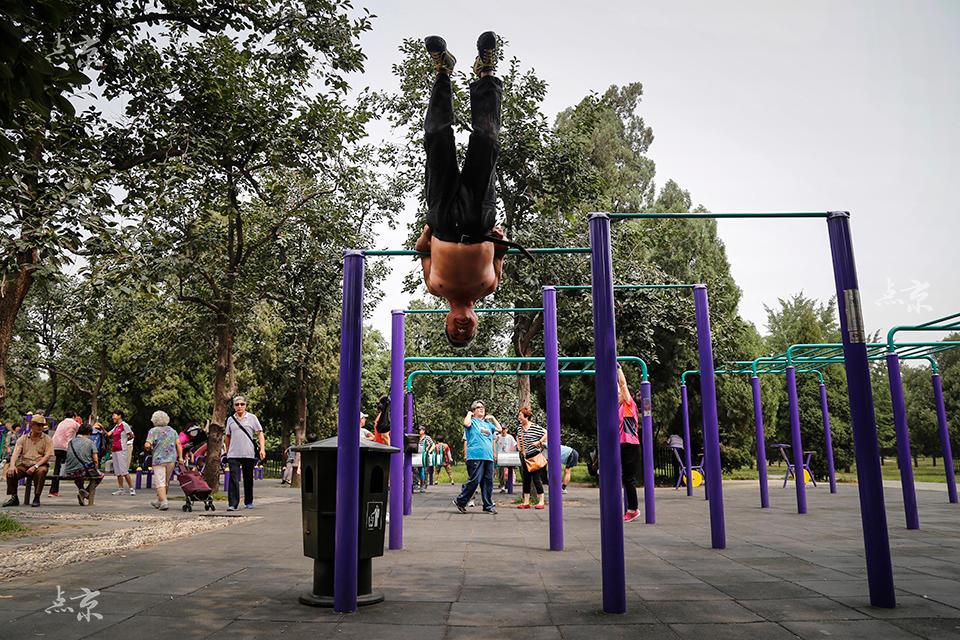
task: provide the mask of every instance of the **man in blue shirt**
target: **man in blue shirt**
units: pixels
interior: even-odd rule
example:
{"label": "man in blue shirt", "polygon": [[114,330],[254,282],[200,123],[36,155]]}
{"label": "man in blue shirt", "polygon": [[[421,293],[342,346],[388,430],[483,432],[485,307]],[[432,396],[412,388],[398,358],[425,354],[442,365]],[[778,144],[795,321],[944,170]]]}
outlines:
{"label": "man in blue shirt", "polygon": [[484,513],[496,514],[492,499],[494,461],[493,450],[494,433],[502,428],[494,416],[486,416],[484,402],[477,400],[471,406],[471,411],[466,414],[463,423],[466,442],[466,461],[468,480],[463,486],[460,495],[453,501],[460,513],[466,513],[467,502],[473,495],[479,485]]}

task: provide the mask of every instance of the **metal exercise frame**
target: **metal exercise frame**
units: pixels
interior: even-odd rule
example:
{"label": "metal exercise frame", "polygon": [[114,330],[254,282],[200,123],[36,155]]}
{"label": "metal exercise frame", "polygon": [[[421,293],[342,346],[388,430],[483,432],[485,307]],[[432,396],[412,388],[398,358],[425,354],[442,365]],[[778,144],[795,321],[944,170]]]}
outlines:
{"label": "metal exercise frame", "polygon": [[[847,211],[826,212],[754,213],[594,213],[589,216],[595,342],[597,358],[597,409],[598,431],[614,431],[617,422],[615,384],[616,331],[614,318],[612,259],[610,221],[639,219],[777,219],[820,219],[826,221],[833,265],[856,456],[867,575],[871,604],[880,607],[895,607],[896,601],[884,500],[878,441],[858,282]],[[699,337],[701,394],[706,423],[716,424],[716,400],[714,367],[709,335]],[[709,508],[723,512],[718,431],[711,427],[704,433],[707,479],[711,494]],[[622,522],[613,523],[611,510],[612,502],[603,500],[603,485],[611,486],[616,480],[603,477],[601,483],[602,552],[608,550],[622,556]],[[626,607],[622,563],[619,572],[604,575],[604,611],[623,612]],[[617,455],[612,436],[600,437],[601,454]],[[802,450],[794,452],[796,468],[802,469]],[[698,316],[708,311],[704,300],[703,308],[697,310]]]}

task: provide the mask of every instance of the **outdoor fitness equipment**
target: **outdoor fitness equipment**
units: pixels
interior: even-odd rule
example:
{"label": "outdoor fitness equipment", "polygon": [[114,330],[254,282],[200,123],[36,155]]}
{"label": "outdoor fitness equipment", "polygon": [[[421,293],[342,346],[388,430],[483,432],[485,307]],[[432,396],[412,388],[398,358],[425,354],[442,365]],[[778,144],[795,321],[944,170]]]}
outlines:
{"label": "outdoor fitness equipment", "polygon": [[[614,316],[612,258],[610,231],[611,220],[652,219],[824,219],[827,223],[835,279],[856,457],[868,582],[871,605],[894,608],[896,601],[885,511],[879,451],[859,290],[847,211],[827,212],[767,213],[648,213],[616,214],[594,213],[589,216],[595,333],[598,431],[602,456],[608,454],[619,457],[612,435],[617,421],[615,383],[616,334]],[[615,503],[603,493],[615,480],[601,471],[601,537],[602,557],[615,556],[620,564],[603,562],[603,588],[604,610],[608,612],[625,612],[626,604],[623,558],[622,522],[614,511]],[[716,427],[716,402],[713,359],[709,334],[698,336],[704,421],[712,427],[704,432],[708,484],[711,488],[710,511],[722,519],[722,487],[720,481],[719,439]],[[704,304],[697,311],[699,317],[707,312],[706,293],[703,289]]]}
{"label": "outdoor fitness equipment", "polygon": [[[407,357],[405,362],[422,366],[407,376],[408,423],[413,421],[413,396],[412,387],[414,379],[420,375],[465,376],[477,375],[481,376],[516,375],[545,376],[548,382],[552,377],[588,375],[596,375],[593,357],[559,357],[553,372],[548,358],[532,357]],[[562,494],[561,483],[562,464],[559,448],[560,437],[559,410],[559,392],[553,401],[547,396],[548,409],[552,403],[555,409],[547,412],[548,464],[550,512],[549,517],[550,550],[563,550]],[[648,369],[644,360],[634,356],[619,356],[617,361],[636,364],[640,367],[642,383],[649,390]],[[476,369],[479,364],[486,365],[498,364],[529,367],[525,369]],[[652,418],[649,411],[645,411],[643,428],[649,432],[652,442]],[[471,367],[468,369],[435,369],[433,365],[457,364]],[[647,523],[653,524],[652,513]]]}

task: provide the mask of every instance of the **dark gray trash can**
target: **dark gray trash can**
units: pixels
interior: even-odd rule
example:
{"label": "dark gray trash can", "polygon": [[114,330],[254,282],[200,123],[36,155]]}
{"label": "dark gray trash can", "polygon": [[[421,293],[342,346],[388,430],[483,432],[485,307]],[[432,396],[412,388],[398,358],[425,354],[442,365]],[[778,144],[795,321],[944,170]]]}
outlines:
{"label": "dark gray trash can", "polygon": [[[304,555],[314,559],[314,577],[312,593],[300,595],[299,601],[305,605],[333,607],[336,500],[337,436],[330,438],[295,448],[301,455],[301,488]],[[383,556],[389,477],[390,455],[400,449],[360,438],[359,512],[358,605],[362,606],[382,602],[383,596],[372,591],[372,558]]]}

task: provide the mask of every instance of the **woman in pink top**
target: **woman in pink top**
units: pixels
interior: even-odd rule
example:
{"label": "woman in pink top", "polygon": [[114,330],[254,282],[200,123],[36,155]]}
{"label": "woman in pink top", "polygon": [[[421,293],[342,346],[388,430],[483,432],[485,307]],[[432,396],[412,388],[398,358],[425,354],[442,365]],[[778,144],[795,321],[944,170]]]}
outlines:
{"label": "woman in pink top", "polygon": [[61,467],[65,461],[69,442],[76,437],[77,431],[82,421],[82,419],[77,412],[68,413],[68,417],[59,423],[52,437],[54,452],[56,461],[50,488],[48,495],[52,497],[59,497],[59,484]]}
{"label": "woman in pink top", "polygon": [[624,373],[618,363],[618,384],[621,467],[622,484],[627,500],[627,509],[624,515],[624,522],[632,522],[640,517],[636,480],[640,457],[639,434],[639,413],[637,405],[629,391]]}

